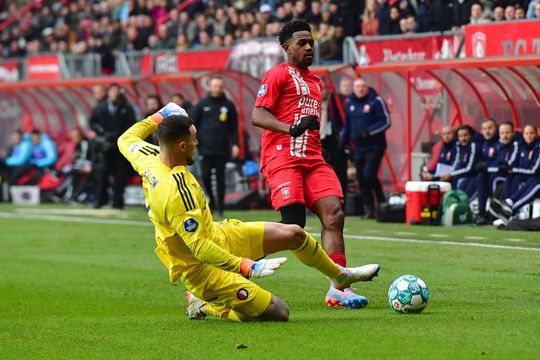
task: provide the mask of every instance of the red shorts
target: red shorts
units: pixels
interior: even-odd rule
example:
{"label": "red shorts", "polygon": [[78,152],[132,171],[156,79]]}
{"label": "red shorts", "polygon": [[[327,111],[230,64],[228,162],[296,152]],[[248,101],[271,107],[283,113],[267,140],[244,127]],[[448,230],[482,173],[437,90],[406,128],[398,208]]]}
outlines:
{"label": "red shorts", "polygon": [[321,159],[305,160],[307,159],[292,159],[287,158],[286,164],[280,159],[274,159],[264,168],[263,173],[269,185],[271,192],[271,200],[273,208],[276,210],[286,205],[295,204],[304,204],[309,210],[318,199],[330,196],[336,196],[343,199],[343,195],[340,183],[334,171],[331,166]]}

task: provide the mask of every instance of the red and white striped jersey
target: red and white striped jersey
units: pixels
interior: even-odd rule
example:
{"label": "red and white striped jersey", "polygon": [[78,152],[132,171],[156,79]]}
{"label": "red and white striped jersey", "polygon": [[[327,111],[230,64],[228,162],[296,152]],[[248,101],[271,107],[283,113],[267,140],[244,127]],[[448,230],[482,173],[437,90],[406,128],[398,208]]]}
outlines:
{"label": "red and white striped jersey", "polygon": [[[291,125],[298,123],[303,116],[316,115],[320,122],[322,80],[310,70],[303,70],[284,62],[267,71],[258,90],[255,106],[267,108],[278,120]],[[267,162],[278,157],[283,157],[282,161],[286,161],[292,157],[296,159],[301,158],[308,158],[321,157],[321,144],[318,130],[308,130],[301,136],[294,138],[287,134],[282,134],[264,129],[261,144],[261,166],[264,167]]]}

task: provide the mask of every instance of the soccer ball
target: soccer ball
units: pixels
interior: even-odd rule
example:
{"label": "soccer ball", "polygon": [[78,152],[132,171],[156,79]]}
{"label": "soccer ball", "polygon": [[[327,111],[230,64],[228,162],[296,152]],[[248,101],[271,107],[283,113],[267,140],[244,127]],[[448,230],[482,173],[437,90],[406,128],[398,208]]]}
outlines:
{"label": "soccer ball", "polygon": [[417,277],[412,275],[403,275],[395,280],[391,285],[389,289],[388,296],[389,304],[395,311],[403,313],[421,313],[427,304],[429,297],[429,291],[427,286],[424,281]]}

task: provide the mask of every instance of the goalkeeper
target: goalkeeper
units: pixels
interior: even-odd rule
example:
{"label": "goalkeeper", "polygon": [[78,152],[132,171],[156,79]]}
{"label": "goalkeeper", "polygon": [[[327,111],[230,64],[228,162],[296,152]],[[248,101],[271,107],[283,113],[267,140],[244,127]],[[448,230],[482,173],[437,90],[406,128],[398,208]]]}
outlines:
{"label": "goalkeeper", "polygon": [[[299,226],[267,222],[243,222],[236,220],[227,220],[220,223],[214,223],[202,189],[195,178],[185,166],[192,164],[197,145],[196,129],[184,109],[173,103],[169,103],[158,112],[132,126],[119,138],[118,143],[121,152],[143,178],[143,186],[148,214],[155,227],[156,253],[168,270],[171,282],[181,279],[188,291],[187,296],[188,303],[187,316],[191,319],[202,319],[208,315],[239,321],[287,321],[289,312],[287,303],[245,278],[270,276],[285,262],[286,258],[262,259],[267,255],[284,250],[291,250],[305,264],[315,268],[328,277],[338,286],[347,286],[356,281],[368,281],[378,274],[379,266],[374,264],[355,268],[344,268],[335,264],[327,255],[312,236],[302,230]],[[156,130],[160,146],[156,147],[143,140]]]}

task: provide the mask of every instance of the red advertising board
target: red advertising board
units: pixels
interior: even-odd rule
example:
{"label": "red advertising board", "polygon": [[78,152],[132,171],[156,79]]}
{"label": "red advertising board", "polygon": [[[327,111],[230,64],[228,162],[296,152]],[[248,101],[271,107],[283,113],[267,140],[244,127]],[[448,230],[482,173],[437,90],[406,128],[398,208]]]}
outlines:
{"label": "red advertising board", "polygon": [[0,62],[0,81],[18,81],[19,79],[19,72],[18,68],[19,66],[19,62],[14,60],[15,61],[6,61]]}
{"label": "red advertising board", "polygon": [[465,36],[466,56],[480,58],[494,56],[510,56],[534,54],[535,55],[540,55],[540,20],[525,21],[507,22],[476,25],[469,25],[465,27]]}
{"label": "red advertising board", "polygon": [[43,80],[60,79],[61,77],[59,59],[57,55],[40,55],[38,56],[31,56],[27,58],[27,64],[26,68],[27,74],[27,79],[32,80]]}
{"label": "red advertising board", "polygon": [[432,36],[391,39],[380,39],[372,40],[366,39],[357,41],[357,45],[360,53],[360,65],[369,65],[377,63],[387,62],[421,61],[425,60],[453,58],[459,41],[452,35],[446,35],[442,36]]}
{"label": "red advertising board", "polygon": [[209,70],[215,70],[224,69],[226,66],[228,58],[230,53],[230,49],[221,49],[217,50],[198,51],[188,52],[181,52],[177,54],[177,67],[179,71]]}

